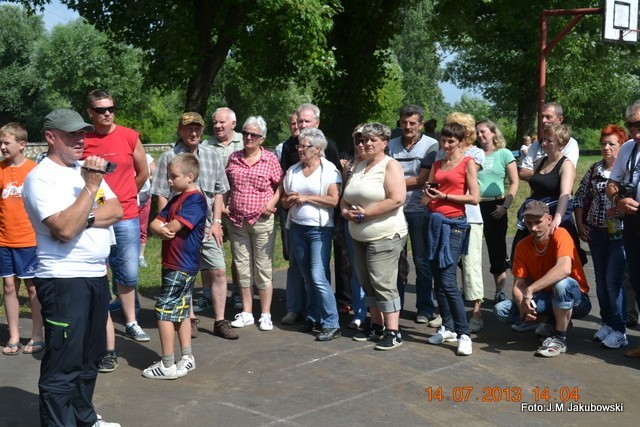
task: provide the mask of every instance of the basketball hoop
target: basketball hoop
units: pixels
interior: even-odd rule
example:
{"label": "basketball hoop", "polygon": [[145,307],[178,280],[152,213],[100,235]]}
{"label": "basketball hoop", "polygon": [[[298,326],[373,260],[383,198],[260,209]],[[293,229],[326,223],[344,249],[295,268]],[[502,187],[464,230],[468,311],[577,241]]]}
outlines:
{"label": "basketball hoop", "polygon": [[623,43],[636,43],[638,39],[638,10],[638,0],[605,0],[605,16],[603,28],[603,41]]}

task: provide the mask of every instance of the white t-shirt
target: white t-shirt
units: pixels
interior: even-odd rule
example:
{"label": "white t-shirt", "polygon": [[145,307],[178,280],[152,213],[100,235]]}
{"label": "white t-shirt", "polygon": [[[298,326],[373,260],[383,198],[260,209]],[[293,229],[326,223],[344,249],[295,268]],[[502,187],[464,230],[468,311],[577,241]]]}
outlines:
{"label": "white t-shirt", "polygon": [[[65,209],[73,204],[86,185],[81,175],[81,164],[77,163],[72,167],[62,166],[45,157],[28,175],[24,184],[24,198],[26,210],[36,233],[38,264],[35,277],[46,278],[103,277],[107,272],[106,263],[112,241],[111,227],[91,227],[84,230],[69,242],[60,242],[52,237],[50,229],[44,224],[43,220]],[[95,199],[102,197],[108,200],[116,197],[104,180]],[[99,206],[94,201],[94,207]]]}
{"label": "white t-shirt", "polygon": [[[524,169],[528,169],[533,170],[535,161],[546,156],[541,146],[539,141],[535,141],[530,146],[527,155],[522,159],[520,167]],[[579,149],[577,141],[571,137],[569,141],[562,151],[563,155],[569,159],[576,167],[579,159]]]}
{"label": "white t-shirt", "polygon": [[[610,177],[611,180],[621,183],[626,182],[632,182],[636,184],[640,183],[640,144],[636,144],[634,140],[630,139],[622,145],[612,169]],[[637,146],[635,159],[630,161],[631,155],[635,146]],[[630,167],[634,167],[634,171],[632,179],[630,181]],[[640,202],[640,187],[636,194],[636,200]]]}
{"label": "white t-shirt", "polygon": [[[303,195],[313,195],[318,196],[327,194],[329,185],[334,184],[340,184],[342,180],[341,176],[334,164],[321,157],[321,164],[310,176],[306,177],[302,171],[303,162],[299,162],[289,168],[284,179],[284,188],[287,193],[299,193]],[[292,221],[299,225],[329,227],[334,227],[333,208],[323,208],[310,203],[303,203],[305,204],[293,206],[289,211],[287,225]]]}

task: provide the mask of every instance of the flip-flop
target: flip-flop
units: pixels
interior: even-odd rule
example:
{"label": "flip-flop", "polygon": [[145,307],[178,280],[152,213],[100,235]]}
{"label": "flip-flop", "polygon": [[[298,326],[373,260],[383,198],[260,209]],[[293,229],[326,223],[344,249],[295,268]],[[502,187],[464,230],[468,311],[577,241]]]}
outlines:
{"label": "flip-flop", "polygon": [[[22,346],[20,342],[16,343],[12,343],[8,342],[5,346],[2,353],[5,355],[9,356],[13,356],[19,354],[19,352]],[[7,348],[11,350],[7,352]]]}
{"label": "flip-flop", "polygon": [[[45,342],[43,341],[35,341],[35,342],[31,340],[25,347],[23,351],[23,354],[33,354],[38,353],[44,350],[45,346]],[[27,347],[31,347],[31,351],[27,351]]]}

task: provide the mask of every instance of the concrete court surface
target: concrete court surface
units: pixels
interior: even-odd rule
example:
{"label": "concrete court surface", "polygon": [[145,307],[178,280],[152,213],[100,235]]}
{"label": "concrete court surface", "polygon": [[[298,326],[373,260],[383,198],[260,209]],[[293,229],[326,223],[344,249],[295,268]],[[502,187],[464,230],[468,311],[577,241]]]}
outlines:
{"label": "concrete court surface", "polygon": [[[569,336],[567,353],[552,359],[534,357],[534,352],[541,342],[531,333],[517,333],[497,322],[491,312],[494,289],[485,251],[483,273],[487,299],[483,305],[485,329],[473,336],[473,355],[464,358],[456,355],[456,342],[434,347],[424,342],[435,330],[413,322],[415,298],[413,285],[409,285],[401,321],[404,344],[394,351],[374,351],[373,344],[351,341],[353,331],[343,328],[343,337],[327,343],[316,342],[312,335],[299,333],[296,326],[281,326],[278,321],[284,314],[285,270],[275,272],[272,310],[275,328],[269,332],[260,332],[256,325],[239,329],[240,340],[228,341],[211,334],[212,310],[201,313],[200,335],[192,344],[198,369],[175,381],[153,381],[142,377],[140,371],[159,358],[160,345],[153,312],[153,300],[143,298],[142,325],[153,339],[147,343],[137,343],[124,337],[121,314],[115,314],[119,367],[112,373],[100,374],[94,400],[97,411],[108,421],[116,421],[125,426],[269,426],[274,425],[309,426],[443,425],[492,426],[564,425],[597,426],[608,425],[637,426],[640,418],[640,360],[623,357],[624,350],[605,350],[591,340],[599,320],[591,262],[585,267],[592,287],[590,294],[594,308],[586,319],[575,321]],[[38,381],[40,355],[0,356],[0,426],[38,426]],[[635,328],[628,331],[630,346],[640,345],[640,332]],[[7,340],[6,323],[0,324],[0,343]],[[27,337],[30,325],[22,318],[22,337]],[[611,405],[608,409],[623,412],[604,412],[597,404]],[[227,308],[226,318],[232,319],[237,310]],[[341,315],[341,324],[346,326],[350,316]],[[260,316],[257,300],[254,304],[254,315]],[[556,412],[531,412],[552,408]],[[411,269],[410,284],[416,278]]]}

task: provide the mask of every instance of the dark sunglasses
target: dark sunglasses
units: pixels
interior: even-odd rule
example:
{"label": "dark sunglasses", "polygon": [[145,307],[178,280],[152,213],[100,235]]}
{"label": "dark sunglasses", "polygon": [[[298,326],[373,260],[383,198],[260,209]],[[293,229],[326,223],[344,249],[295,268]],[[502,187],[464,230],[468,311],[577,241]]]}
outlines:
{"label": "dark sunglasses", "polygon": [[261,138],[264,136],[262,135],[246,131],[243,131],[241,132],[243,136],[248,137],[250,136],[255,139]]}
{"label": "dark sunglasses", "polygon": [[112,114],[116,111],[116,107],[115,106],[112,106],[108,107],[91,107],[91,110],[101,115],[106,113],[107,111]]}
{"label": "dark sunglasses", "polygon": [[625,126],[627,129],[636,128],[640,128],[640,121],[635,121],[637,122],[625,122]]}
{"label": "dark sunglasses", "polygon": [[356,139],[354,142],[355,145],[363,145],[365,142],[365,140],[363,139]]}

